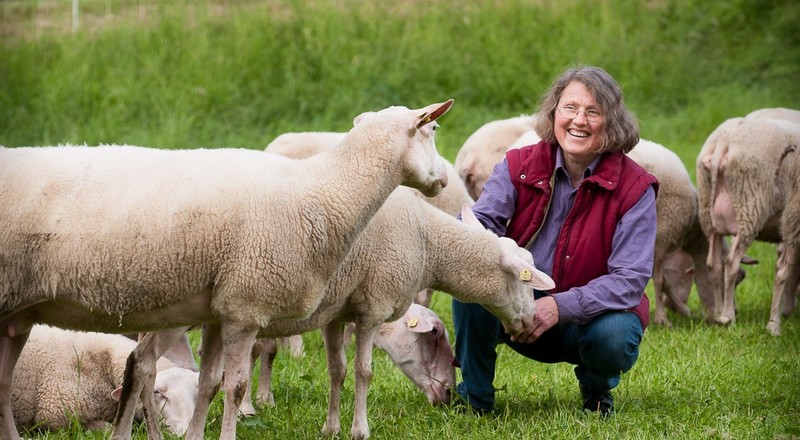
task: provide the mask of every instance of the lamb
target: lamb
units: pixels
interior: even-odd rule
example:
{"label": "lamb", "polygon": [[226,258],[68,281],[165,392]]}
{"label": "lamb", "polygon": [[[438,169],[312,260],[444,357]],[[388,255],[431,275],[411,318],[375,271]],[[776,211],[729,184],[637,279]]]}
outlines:
{"label": "lamb", "polygon": [[494,166],[504,155],[511,145],[525,133],[533,130],[538,117],[534,115],[522,115],[517,117],[489,122],[480,127],[465,140],[455,159],[455,167],[461,178],[465,183],[471,197],[477,200]]}
{"label": "lamb", "polygon": [[[71,417],[75,417],[86,429],[102,429],[113,420],[118,405],[119,393],[127,358],[136,345],[134,341],[119,335],[96,333],[75,332],[42,325],[35,325],[19,358],[14,374],[11,399],[16,425],[27,428],[66,429],[71,425]],[[157,365],[158,372],[155,384],[156,399],[168,429],[175,435],[182,435],[188,426],[195,404],[198,382],[198,373],[175,366],[167,359],[160,359]]]}
{"label": "lamb", "polygon": [[[400,319],[382,324],[375,334],[374,345],[386,352],[395,364],[418,388],[424,392],[430,403],[435,405],[448,403],[450,399],[449,391],[455,384],[455,368],[452,363],[454,356],[444,324],[436,313],[426,307],[413,303]],[[253,365],[256,359],[260,357],[261,365],[256,399],[260,404],[274,405],[274,398],[271,388],[272,367],[279,347],[274,338],[264,338],[255,346],[259,348],[253,351]],[[251,395],[248,389],[240,409],[243,414],[255,413],[255,409],[251,400],[246,397]]]}
{"label": "lamb", "polygon": [[[130,438],[135,401],[151,380],[157,358],[191,325],[206,323],[216,331],[203,332],[209,360],[201,367],[198,403],[186,437],[202,438],[211,391],[220,383],[222,354],[216,350],[225,350],[225,397],[221,439],[236,437],[236,417],[249,369],[245,348],[252,347],[257,331],[273,320],[304,319],[322,302],[326,285],[363,228],[393,190],[403,183],[433,197],[446,185],[446,171],[434,143],[436,120],[450,109],[452,100],[415,110],[397,106],[358,115],[342,144],[303,162],[251,150],[227,149],[161,150],[128,146],[20,148],[0,149],[0,241],[0,349],[0,438],[18,439],[10,403],[12,372],[33,323],[46,323],[64,328],[117,333],[162,330],[145,336],[131,354],[113,438]],[[505,313],[510,334],[523,333],[533,311],[520,308]]]}
{"label": "lamb", "polygon": [[[355,382],[355,406],[351,438],[367,438],[369,434],[366,407],[367,388],[372,375],[371,368],[372,347],[375,333],[384,322],[397,319],[408,309],[416,293],[425,286],[445,292],[462,301],[480,303],[501,320],[508,333],[514,334],[515,321],[532,319],[535,307],[530,289],[548,290],[554,287],[553,281],[534,267],[530,252],[517,246],[512,239],[498,237],[480,225],[469,207],[465,205],[462,217],[473,224],[464,225],[454,217],[432,206],[403,187],[393,192],[363,231],[330,283],[319,307],[305,320],[273,320],[260,330],[259,335],[265,337],[277,337],[301,333],[321,327],[326,348],[330,383],[328,416],[322,430],[323,435],[335,435],[340,432],[340,396],[346,372],[343,332],[346,322],[356,322]],[[204,353],[201,359],[201,372],[205,366],[205,336],[204,332]]]}
{"label": "lamb", "polygon": [[[800,117],[796,122],[786,119],[769,119],[770,115],[786,114],[785,110],[763,109],[743,117],[726,120],[709,135],[696,160],[696,175],[700,204],[699,211],[702,226],[709,240],[709,257],[707,263],[712,273],[716,311],[713,320],[722,325],[735,322],[735,281],[741,258],[754,240],[781,243],[780,220],[786,193],[786,181],[775,183],[775,175],[789,175],[783,171],[788,166],[780,161],[787,145],[797,145],[800,140]],[[722,248],[723,236],[733,235],[729,253]],[[769,332],[775,336],[780,332],[774,324],[774,315],[768,327]]]}

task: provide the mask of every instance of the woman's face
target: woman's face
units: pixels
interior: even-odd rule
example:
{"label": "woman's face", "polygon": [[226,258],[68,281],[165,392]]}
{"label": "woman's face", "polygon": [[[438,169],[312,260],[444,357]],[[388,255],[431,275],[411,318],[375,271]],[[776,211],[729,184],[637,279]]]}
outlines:
{"label": "woman's face", "polygon": [[[581,159],[587,163],[596,157],[598,149],[601,147],[603,139],[604,117],[593,96],[583,83],[576,81],[571,81],[563,91],[555,112],[554,125],[555,137],[565,154],[575,159]],[[565,107],[579,110],[576,116],[572,119],[565,117],[561,109]],[[587,118],[587,112],[597,118],[599,114],[599,120],[591,123]],[[595,119],[591,115],[589,119]]]}

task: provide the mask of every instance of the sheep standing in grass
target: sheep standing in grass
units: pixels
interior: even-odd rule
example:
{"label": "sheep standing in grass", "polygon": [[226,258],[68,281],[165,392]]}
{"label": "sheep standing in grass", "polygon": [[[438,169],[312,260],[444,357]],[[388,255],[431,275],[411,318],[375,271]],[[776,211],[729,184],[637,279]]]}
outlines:
{"label": "sheep standing in grass", "polygon": [[[400,184],[416,187],[432,197],[446,184],[446,171],[434,143],[435,121],[451,107],[453,100],[416,110],[398,106],[360,115],[341,144],[308,160],[298,161],[250,150],[162,150],[134,147],[78,147],[10,148],[0,150],[0,259],[0,354],[0,439],[18,439],[10,403],[12,372],[33,324],[39,322],[73,329],[121,333],[162,330],[145,336],[131,353],[113,438],[129,439],[136,401],[154,371],[156,359],[191,325],[208,322],[213,331],[204,331],[204,356],[210,359],[202,364],[197,408],[186,434],[189,439],[202,438],[209,404],[220,380],[223,348],[226,370],[224,411],[221,438],[235,439],[237,410],[249,377],[249,350],[259,329],[274,320],[302,319],[311,315],[322,301],[329,281],[359,234],[392,191]],[[508,332],[523,333],[529,311],[517,310]]]}
{"label": "sheep standing in grass", "polygon": [[[334,132],[290,132],[279,135],[265,147],[265,151],[296,159],[304,159],[335,146],[342,140],[344,133]],[[436,207],[454,216],[458,215],[464,204],[473,205],[475,200],[470,196],[469,189],[461,179],[455,166],[445,160],[448,177],[448,185],[437,195],[433,197],[427,197],[415,190],[415,193]],[[415,302],[424,306],[429,306],[433,293],[433,289],[427,288],[418,292]],[[521,127],[531,123],[531,117],[522,117],[500,124],[494,124],[503,127]],[[346,331],[346,337],[351,335]],[[495,130],[490,128],[486,130]]]}
{"label": "sheep standing in grass", "polygon": [[[713,319],[720,324],[728,324],[735,321],[735,285],[741,259],[753,240],[781,243],[780,218],[786,193],[786,182],[775,182],[775,174],[787,176],[791,173],[784,173],[787,164],[781,162],[781,157],[787,145],[800,145],[800,124],[787,119],[768,119],[774,111],[765,109],[742,118],[735,118],[725,121],[710,134],[697,157],[696,174],[700,204],[699,211],[702,226],[709,240],[709,253],[708,264],[712,274],[716,312]],[[729,253],[723,250],[723,236],[733,235]],[[772,335],[779,332],[774,328],[769,328]]]}
{"label": "sheep standing in grass", "polygon": [[[686,316],[691,314],[685,302],[691,285],[691,277],[681,273],[681,268],[687,257],[691,260],[698,294],[708,315],[713,311],[713,293],[706,264],[708,253],[708,244],[699,222],[697,192],[683,163],[676,154],[660,144],[642,139],[628,155],[657,178],[660,183],[659,197],[656,202],[658,220],[652,280],[655,294],[655,310],[654,323],[664,325],[670,324],[666,314],[665,306],[668,302],[675,307],[678,312]],[[667,271],[676,266],[669,279]]]}
{"label": "sheep standing in grass", "polygon": [[471,197],[476,200],[481,194],[483,187],[495,164],[501,160],[511,145],[525,133],[533,130],[537,120],[537,115],[522,115],[517,117],[489,122],[480,127],[465,140],[455,159],[455,167],[461,178],[465,183]]}
{"label": "sheep standing in grass", "polygon": [[[365,438],[369,436],[367,416],[367,389],[372,376],[371,363],[374,336],[384,322],[398,319],[406,312],[420,288],[429,287],[447,293],[464,302],[480,303],[501,320],[508,333],[515,334],[514,329],[533,319],[535,306],[531,289],[547,290],[553,287],[553,281],[534,267],[530,252],[520,247],[511,239],[498,237],[480,225],[466,206],[462,216],[478,224],[463,224],[454,217],[432,206],[405,188],[399,188],[387,200],[361,234],[329,285],[321,303],[307,319],[273,321],[261,329],[259,336],[280,337],[322,328],[325,343],[330,381],[330,392],[328,414],[322,431],[326,436],[340,433],[340,396],[346,373],[346,361],[343,335],[346,322],[355,322],[355,406],[351,438]],[[205,344],[201,370],[205,367]]]}
{"label": "sheep standing in grass", "polygon": [[[137,343],[123,336],[98,333],[69,331],[46,326],[36,325],[32,330],[28,341],[19,358],[14,374],[11,400],[16,424],[25,428],[66,429],[70,427],[72,416],[86,429],[105,429],[115,416],[127,358]],[[198,372],[174,366],[168,359],[160,359],[157,364],[158,372],[155,383],[155,398],[168,429],[175,435],[181,435],[185,432],[194,409],[198,383]]]}
{"label": "sheep standing in grass", "polygon": [[798,290],[800,283],[800,156],[797,151],[800,145],[791,145],[786,147],[782,159],[787,165],[785,172],[786,176],[776,175],[777,184],[786,184],[786,199],[781,217],[780,229],[783,242],[779,252],[777,267],[773,289],[773,295],[767,329],[772,335],[780,335],[781,315],[788,316],[796,306]]}
{"label": "sheep standing in grass", "polygon": [[[421,305],[412,303],[408,310],[400,319],[382,324],[375,335],[374,345],[387,353],[393,362],[426,396],[431,404],[444,404],[450,401],[449,389],[455,385],[455,368],[453,364],[454,356],[444,324],[435,312]],[[261,365],[256,399],[260,404],[274,405],[274,398],[271,387],[272,369],[279,345],[274,338],[262,338],[254,351],[253,362],[260,357]],[[244,414],[255,414],[255,409],[247,391],[240,410]]]}

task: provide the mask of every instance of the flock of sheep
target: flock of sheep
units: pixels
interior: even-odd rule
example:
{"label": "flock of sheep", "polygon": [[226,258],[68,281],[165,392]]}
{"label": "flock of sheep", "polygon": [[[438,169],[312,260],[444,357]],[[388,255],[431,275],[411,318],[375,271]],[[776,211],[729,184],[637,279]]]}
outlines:
{"label": "flock of sheep", "polygon": [[[149,438],[161,438],[161,421],[171,432],[193,439],[203,438],[209,406],[221,386],[225,397],[220,438],[235,439],[237,416],[255,414],[250,381],[254,361],[260,356],[262,364],[255,404],[274,404],[269,381],[278,341],[320,328],[324,339],[330,384],[329,407],[322,433],[339,434],[340,398],[346,372],[345,347],[355,333],[355,407],[350,437],[368,438],[367,403],[373,345],[382,349],[433,405],[448,403],[456,380],[452,351],[443,322],[426,306],[434,289],[463,301],[480,303],[499,318],[511,337],[526,333],[536,311],[530,289],[553,289],[553,281],[535,268],[530,252],[483,229],[469,210],[492,169],[508,150],[537,142],[534,115],[489,122],[467,138],[452,165],[438,154],[434,140],[439,118],[451,108],[452,100],[416,109],[396,106],[359,115],[348,133],[285,133],[261,151],[226,149],[171,151],[129,146],[0,148],[0,223],[7,226],[0,233],[0,438],[19,439],[18,428],[66,428],[74,416],[87,428],[105,427],[113,421],[112,439],[130,439],[133,420],[144,417]],[[780,334],[780,319],[793,309],[798,289],[800,238],[800,163],[796,150],[800,136],[800,111],[775,107],[724,122],[709,137],[697,159],[697,190],[679,157],[662,145],[644,140],[629,154],[662,182],[657,201],[658,223],[654,264],[655,322],[668,326],[666,307],[688,315],[687,299],[694,283],[708,320],[726,325],[735,319],[734,288],[744,278],[739,264],[753,262],[744,254],[754,239],[780,244],[768,331]],[[202,324],[199,370],[186,338],[187,329]],[[138,344],[124,336],[103,334],[140,333]]]}

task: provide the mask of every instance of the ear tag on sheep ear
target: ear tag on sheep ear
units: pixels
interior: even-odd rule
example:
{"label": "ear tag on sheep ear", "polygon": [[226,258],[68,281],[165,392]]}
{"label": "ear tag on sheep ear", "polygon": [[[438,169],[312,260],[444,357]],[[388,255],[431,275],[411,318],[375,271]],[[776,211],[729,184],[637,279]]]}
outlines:
{"label": "ear tag on sheep ear", "polygon": [[418,319],[414,318],[413,318],[406,322],[408,323],[406,324],[408,328],[413,328],[417,326],[419,322]]}
{"label": "ear tag on sheep ear", "polygon": [[528,269],[524,269],[522,270],[521,270],[519,275],[519,279],[523,281],[531,281],[532,279],[532,274]]}

